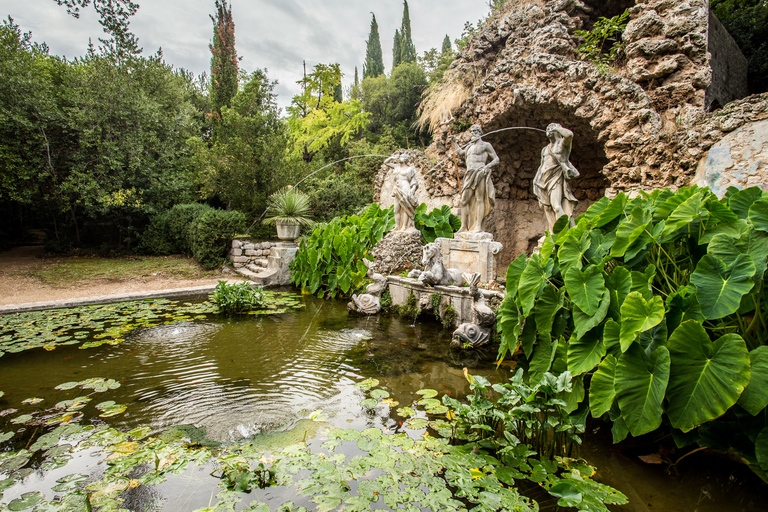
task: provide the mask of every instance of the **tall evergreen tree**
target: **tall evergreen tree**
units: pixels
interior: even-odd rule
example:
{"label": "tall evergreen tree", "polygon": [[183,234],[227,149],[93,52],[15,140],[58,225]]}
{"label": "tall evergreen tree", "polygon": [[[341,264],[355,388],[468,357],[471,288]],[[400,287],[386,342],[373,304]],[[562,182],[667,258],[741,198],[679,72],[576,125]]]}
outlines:
{"label": "tall evergreen tree", "polygon": [[216,16],[210,16],[214,25],[213,42],[209,47],[212,54],[211,65],[211,84],[210,97],[212,113],[217,120],[221,120],[221,108],[225,106],[229,107],[238,90],[238,60],[235,48],[235,26],[233,21],[231,9],[226,0],[215,0]]}
{"label": "tall evergreen tree", "polygon": [[396,29],[393,44],[393,62],[392,67],[393,69],[399,65],[402,62],[401,57],[401,46],[402,38],[400,34],[399,30]]}
{"label": "tall evergreen tree", "polygon": [[417,56],[411,33],[411,26],[409,13],[409,9],[407,1],[404,1],[404,7],[400,33],[400,62],[416,62]]}
{"label": "tall evergreen tree", "polygon": [[341,82],[339,82],[335,85],[334,90],[334,101],[338,102],[339,103],[343,102],[343,93],[342,86]]}
{"label": "tall evergreen tree", "polygon": [[369,37],[367,41],[366,58],[363,68],[363,78],[370,77],[375,77],[384,74],[384,65],[378,26],[375,16],[372,13],[372,19]]}
{"label": "tall evergreen tree", "polygon": [[450,39],[447,33],[442,43],[441,56],[452,52],[452,44]]}
{"label": "tall evergreen tree", "polygon": [[350,100],[359,100],[361,95],[361,88],[359,79],[358,70],[357,66],[355,66],[354,81],[353,85],[350,91]]}

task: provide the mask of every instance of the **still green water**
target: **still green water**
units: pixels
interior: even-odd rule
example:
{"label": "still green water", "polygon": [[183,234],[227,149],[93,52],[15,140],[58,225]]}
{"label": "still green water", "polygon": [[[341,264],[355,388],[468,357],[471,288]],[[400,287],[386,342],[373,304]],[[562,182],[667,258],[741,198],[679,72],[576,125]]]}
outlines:
{"label": "still green water", "polygon": [[[50,406],[65,396],[54,387],[64,382],[104,376],[121,382],[121,388],[104,393],[100,398],[127,405],[126,413],[101,420],[92,404],[84,410],[83,423],[104,421],[121,430],[148,424],[154,432],[186,424],[202,427],[212,441],[229,442],[255,436],[317,436],[305,418],[321,408],[334,426],[362,429],[371,426],[398,429],[399,418],[384,408],[368,409],[359,406],[363,393],[354,385],[367,378],[375,377],[401,407],[415,401],[418,389],[431,388],[458,398],[469,392],[463,369],[497,383],[508,378],[508,368],[493,365],[494,350],[468,353],[449,350],[450,334],[436,322],[422,321],[412,325],[393,316],[357,317],[348,315],[344,303],[303,296],[304,309],[279,315],[218,318],[180,322],[141,329],[129,333],[121,344],[82,349],[75,346],[61,346],[52,351],[40,349],[5,354],[0,361],[0,411],[18,410],[0,417],[0,432],[19,428],[9,424],[9,419],[27,411],[21,400],[37,396]],[[764,485],[742,466],[723,458],[691,456],[668,474],[664,465],[645,464],[631,449],[616,449],[594,425],[581,454],[598,467],[600,479],[626,493],[631,503],[617,510],[751,511],[768,509],[768,495]],[[125,505],[132,510],[190,510],[206,506],[215,485],[194,473],[207,470],[198,468],[160,485],[131,490]],[[51,487],[47,483],[67,472],[98,472],[99,452],[79,454],[67,467],[47,473],[41,470],[31,473],[22,484],[5,491],[0,506],[25,492]],[[23,448],[38,432],[31,426],[13,440],[14,448]],[[279,504],[285,496],[271,496]]]}

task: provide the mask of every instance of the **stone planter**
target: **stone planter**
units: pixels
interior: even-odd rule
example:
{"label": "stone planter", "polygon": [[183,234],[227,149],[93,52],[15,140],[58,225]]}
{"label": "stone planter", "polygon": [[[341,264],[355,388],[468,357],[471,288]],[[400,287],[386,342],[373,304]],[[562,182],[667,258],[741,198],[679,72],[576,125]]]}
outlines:
{"label": "stone planter", "polygon": [[301,227],[299,223],[284,223],[280,221],[276,222],[278,238],[281,240],[294,240],[299,236]]}

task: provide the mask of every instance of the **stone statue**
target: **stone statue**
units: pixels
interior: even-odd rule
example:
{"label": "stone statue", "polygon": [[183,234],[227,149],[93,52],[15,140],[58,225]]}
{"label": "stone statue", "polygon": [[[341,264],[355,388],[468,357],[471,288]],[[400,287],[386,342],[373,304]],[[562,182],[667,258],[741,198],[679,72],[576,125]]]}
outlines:
{"label": "stone statue", "polygon": [[484,296],[477,286],[481,276],[478,272],[470,274],[463,274],[463,279],[469,286],[473,297],[472,316],[472,322],[467,322],[463,323],[453,332],[451,344],[452,348],[462,348],[466,349],[479,347],[488,343],[491,338],[492,329],[496,320],[495,312],[491,308],[486,305]]}
{"label": "stone statue", "polygon": [[358,295],[353,294],[350,301],[347,306],[348,311],[368,315],[372,315],[378,313],[381,309],[380,299],[388,284],[388,278],[381,274],[375,272],[371,262],[363,258],[363,262],[368,268],[367,276],[374,281],[366,287],[366,293]]}
{"label": "stone statue", "polygon": [[461,271],[453,268],[446,268],[443,263],[440,244],[436,242],[426,244],[423,248],[422,264],[425,266],[423,271],[415,269],[408,274],[408,278],[416,278],[421,282],[430,286],[442,285],[443,286],[460,286],[464,283]]}
{"label": "stone statue", "polygon": [[471,139],[466,149],[461,149],[453,139],[452,141],[455,152],[466,157],[466,164],[467,168],[462,185],[460,218],[462,223],[459,233],[465,232],[478,233],[483,231],[482,223],[485,217],[491,213],[495,204],[495,192],[491,175],[491,168],[499,163],[499,159],[491,144],[482,140],[482,128],[478,125],[472,125],[470,129]]}
{"label": "stone statue", "polygon": [[395,226],[393,231],[398,232],[417,232],[414,221],[415,210],[419,204],[417,199],[415,193],[418,188],[418,184],[414,167],[407,163],[409,158],[407,154],[401,153],[396,164],[392,161],[396,159],[394,155],[388,158],[384,163],[393,169],[394,184],[393,195],[395,199],[394,204]]}
{"label": "stone statue", "polygon": [[573,136],[573,132],[556,123],[552,123],[546,127],[546,134],[550,142],[542,151],[540,166],[534,178],[533,185],[533,191],[546,215],[549,231],[552,232],[555,222],[563,215],[568,215],[571,228],[575,225],[572,216],[574,208],[578,202],[568,185],[568,181],[578,177],[579,173],[569,160]]}

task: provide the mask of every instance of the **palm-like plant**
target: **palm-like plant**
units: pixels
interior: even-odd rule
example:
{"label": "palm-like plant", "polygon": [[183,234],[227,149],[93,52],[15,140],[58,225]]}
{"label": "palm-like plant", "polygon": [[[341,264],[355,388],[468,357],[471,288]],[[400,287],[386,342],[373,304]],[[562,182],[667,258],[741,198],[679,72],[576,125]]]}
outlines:
{"label": "palm-like plant", "polygon": [[263,221],[264,224],[296,224],[307,226],[314,224],[314,221],[309,218],[310,204],[309,196],[297,189],[288,186],[281,189],[268,198],[267,216]]}

